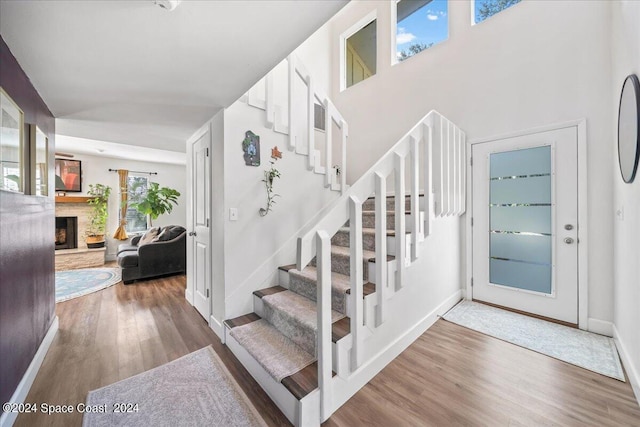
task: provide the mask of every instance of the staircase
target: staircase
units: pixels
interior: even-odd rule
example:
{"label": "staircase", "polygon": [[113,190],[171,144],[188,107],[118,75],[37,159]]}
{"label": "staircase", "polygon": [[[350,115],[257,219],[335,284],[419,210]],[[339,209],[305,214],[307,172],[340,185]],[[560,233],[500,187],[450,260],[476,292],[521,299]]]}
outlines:
{"label": "staircase", "polygon": [[[422,285],[406,281],[407,272],[419,258],[437,218],[462,215],[465,210],[465,133],[435,110],[423,118],[368,171],[350,187],[346,186],[344,170],[347,125],[327,97],[316,95],[310,77],[306,81],[291,57],[288,68],[307,82],[310,114],[317,98],[325,106],[327,122],[339,124],[342,131],[343,171],[340,183],[329,171],[331,144],[327,142],[325,168],[319,163],[311,129],[307,138],[307,148],[299,152],[309,157],[309,169],[326,174],[325,185],[342,192],[342,196],[329,206],[320,220],[305,229],[298,239],[297,263],[279,268],[279,285],[253,292],[254,312],[225,321],[225,342],[232,351],[293,424],[299,426],[316,426],[323,422],[411,342],[414,331],[397,330],[402,313],[391,301],[408,287]],[[267,80],[264,108],[275,132],[290,131],[278,124],[281,108],[269,107],[269,84]],[[295,136],[291,130],[289,149],[298,150]],[[441,305],[444,310],[458,301],[446,300]],[[388,196],[387,182],[393,183],[393,196]],[[429,313],[427,327],[435,320],[435,314]],[[420,180],[426,193],[419,194]],[[294,123],[291,110],[289,123]],[[245,99],[251,104],[249,92]]]}

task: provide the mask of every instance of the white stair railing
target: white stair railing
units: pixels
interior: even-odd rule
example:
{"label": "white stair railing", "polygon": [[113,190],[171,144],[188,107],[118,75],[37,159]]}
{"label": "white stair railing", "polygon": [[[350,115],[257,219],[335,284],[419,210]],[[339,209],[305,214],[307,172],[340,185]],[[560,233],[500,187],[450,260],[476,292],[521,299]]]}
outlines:
{"label": "white stair railing", "polygon": [[[431,216],[445,216],[462,215],[465,210],[465,135],[460,129],[433,109],[405,135],[372,167],[337,200],[333,204],[322,219],[305,231],[298,241],[297,269],[302,270],[317,254],[318,286],[318,339],[317,343],[321,422],[325,421],[343,403],[332,401],[332,374],[330,297],[331,287],[331,253],[330,238],[349,220],[350,227],[350,252],[351,298],[349,302],[351,319],[351,372],[355,371],[364,363],[363,346],[363,290],[362,203],[375,193],[375,258],[376,313],[375,327],[382,325],[387,317],[387,301],[392,290],[387,286],[387,249],[386,244],[387,226],[386,181],[389,176],[394,176],[396,257],[395,290],[400,290],[404,285],[404,269],[419,257],[418,245],[431,233]],[[410,188],[411,254],[405,256],[405,164],[408,159],[410,167]],[[420,163],[423,167],[424,212],[420,213],[419,192]],[[420,144],[424,145],[421,158]],[[424,216],[424,224],[419,222]]]}
{"label": "white stair railing", "polygon": [[[289,150],[307,156],[307,168],[325,176],[324,186],[343,193],[347,189],[346,180],[346,148],[348,136],[348,125],[338,110],[326,94],[315,85],[312,77],[300,60],[292,54],[287,59],[287,95],[288,125],[283,125],[283,106],[275,104],[274,77],[273,69],[264,79],[264,90],[260,85],[256,85],[247,92],[243,98],[250,106],[264,110],[266,115],[266,126],[277,132],[289,136],[288,143]],[[325,159],[320,158],[320,151],[316,149],[314,114],[314,106],[316,102],[325,109]],[[340,146],[341,150],[341,170],[338,178],[332,166],[333,158],[333,127],[334,123],[341,134]],[[295,105],[300,96],[303,96],[306,113],[306,123],[296,123]],[[306,129],[306,147],[299,147],[299,137],[297,133],[300,128]],[[296,83],[298,79],[306,86],[305,94],[297,94]],[[320,164],[324,161],[325,165]]]}

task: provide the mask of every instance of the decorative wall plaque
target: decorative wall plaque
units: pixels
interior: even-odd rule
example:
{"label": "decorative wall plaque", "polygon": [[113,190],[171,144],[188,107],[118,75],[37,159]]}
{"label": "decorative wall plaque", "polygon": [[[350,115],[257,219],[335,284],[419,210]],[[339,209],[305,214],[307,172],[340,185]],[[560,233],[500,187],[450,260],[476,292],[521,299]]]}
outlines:
{"label": "decorative wall plaque", "polygon": [[245,138],[242,142],[242,146],[244,153],[244,158],[246,166],[260,166],[260,137],[249,130],[245,132]]}

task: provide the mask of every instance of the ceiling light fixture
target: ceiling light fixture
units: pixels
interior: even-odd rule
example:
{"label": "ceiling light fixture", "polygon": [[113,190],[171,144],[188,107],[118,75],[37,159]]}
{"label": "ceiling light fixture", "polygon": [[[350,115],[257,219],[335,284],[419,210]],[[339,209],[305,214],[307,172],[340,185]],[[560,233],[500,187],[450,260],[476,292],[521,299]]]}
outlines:
{"label": "ceiling light fixture", "polygon": [[169,11],[172,11],[180,4],[181,0],[154,0],[154,3],[162,8],[163,8]]}

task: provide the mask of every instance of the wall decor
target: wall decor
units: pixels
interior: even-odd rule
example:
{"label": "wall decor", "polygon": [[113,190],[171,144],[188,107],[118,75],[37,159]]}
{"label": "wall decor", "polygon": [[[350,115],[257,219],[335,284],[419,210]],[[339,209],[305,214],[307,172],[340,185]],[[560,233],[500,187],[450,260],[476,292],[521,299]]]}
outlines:
{"label": "wall decor", "polygon": [[55,191],[76,192],[82,192],[82,174],[81,161],[77,160],[55,159]]}
{"label": "wall decor", "polygon": [[264,179],[261,181],[264,182],[267,193],[267,208],[260,208],[259,211],[260,216],[265,216],[273,209],[273,205],[276,203],[275,198],[280,196],[279,194],[275,194],[273,188],[274,180],[281,177],[281,173],[279,171],[275,166],[275,162],[277,162],[277,160],[282,158],[282,153],[277,149],[277,145],[273,147],[270,163],[270,168],[264,171]]}
{"label": "wall decor", "polygon": [[242,142],[242,146],[244,153],[244,159],[247,166],[260,166],[260,137],[249,130],[245,132],[245,137]]}
{"label": "wall decor", "polygon": [[620,97],[618,121],[618,150],[620,170],[624,182],[629,183],[633,182],[637,172],[640,155],[640,81],[636,75],[630,74],[624,81]]}
{"label": "wall decor", "polygon": [[30,143],[31,194],[38,196],[48,196],[48,138],[35,124],[30,124]]}
{"label": "wall decor", "polygon": [[0,86],[0,165],[2,176],[0,183],[0,190],[6,190],[16,192],[23,192],[24,184],[24,166],[23,162],[24,142],[24,113]]}

